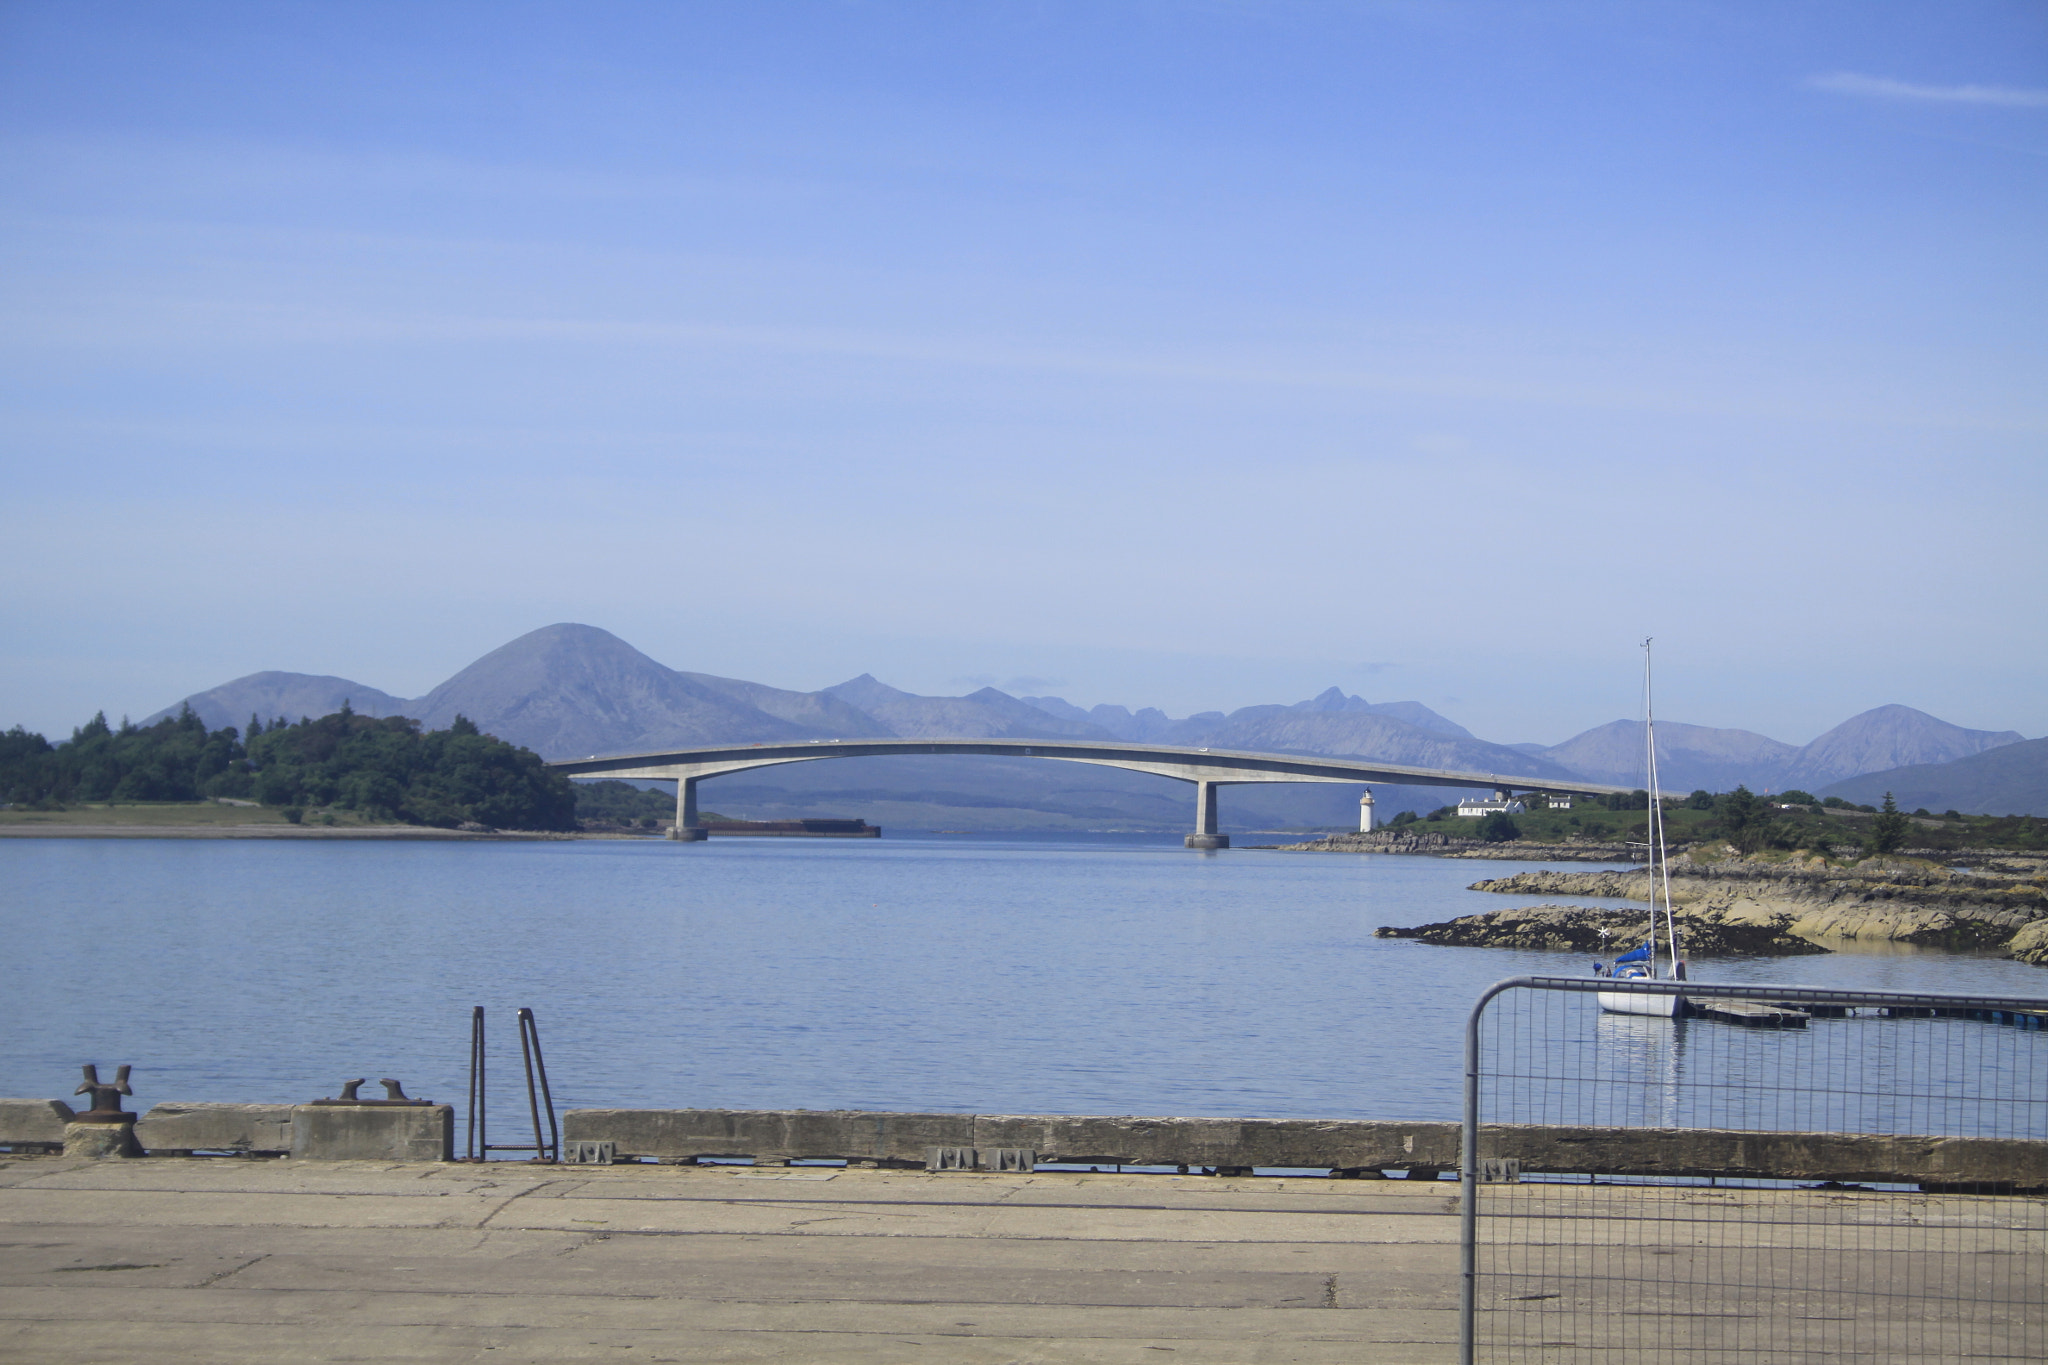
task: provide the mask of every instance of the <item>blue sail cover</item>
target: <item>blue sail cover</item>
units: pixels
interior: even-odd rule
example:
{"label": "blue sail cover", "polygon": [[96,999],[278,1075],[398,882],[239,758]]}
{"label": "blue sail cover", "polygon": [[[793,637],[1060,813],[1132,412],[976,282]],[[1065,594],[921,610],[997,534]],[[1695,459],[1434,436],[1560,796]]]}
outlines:
{"label": "blue sail cover", "polygon": [[1648,961],[1651,956],[1651,944],[1646,941],[1642,946],[1615,959],[1615,965],[1619,966],[1627,963]]}

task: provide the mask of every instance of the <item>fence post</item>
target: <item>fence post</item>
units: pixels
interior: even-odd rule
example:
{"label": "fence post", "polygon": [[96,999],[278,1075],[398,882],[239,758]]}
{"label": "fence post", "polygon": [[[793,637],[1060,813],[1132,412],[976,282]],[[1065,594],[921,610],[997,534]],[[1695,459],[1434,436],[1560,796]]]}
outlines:
{"label": "fence post", "polygon": [[1507,990],[1528,984],[1533,978],[1518,977],[1501,980],[1483,993],[1468,1014],[1465,1031],[1463,1109],[1460,1150],[1460,1242],[1459,1365],[1474,1365],[1476,1352],[1477,1196],[1479,1166],[1480,1070],[1481,1057],[1479,1024],[1483,1013],[1494,998]]}
{"label": "fence post", "polygon": [[1471,1011],[1466,1024],[1463,1111],[1460,1150],[1460,1219],[1459,1365],[1474,1365],[1475,1355],[1477,1188],[1477,1152],[1479,1097],[1479,1013],[1485,1006],[1484,1000]]}

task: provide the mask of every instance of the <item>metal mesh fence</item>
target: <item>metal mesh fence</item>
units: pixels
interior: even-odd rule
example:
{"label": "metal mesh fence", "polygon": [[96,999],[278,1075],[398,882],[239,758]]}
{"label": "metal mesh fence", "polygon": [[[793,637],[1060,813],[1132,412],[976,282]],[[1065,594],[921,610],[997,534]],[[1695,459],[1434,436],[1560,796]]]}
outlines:
{"label": "metal mesh fence", "polygon": [[[1493,988],[1474,1010],[1466,1040],[1464,1361],[1797,1362],[2048,1361],[2048,1001],[1563,978],[1520,978]],[[1684,993],[1680,1018],[1612,1012],[1602,1004],[1639,1008]]]}

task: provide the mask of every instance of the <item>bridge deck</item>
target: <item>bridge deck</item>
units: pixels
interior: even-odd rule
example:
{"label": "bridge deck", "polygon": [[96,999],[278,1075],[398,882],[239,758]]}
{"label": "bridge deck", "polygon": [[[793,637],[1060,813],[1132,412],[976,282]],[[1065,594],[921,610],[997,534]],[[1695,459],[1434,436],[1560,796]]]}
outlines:
{"label": "bridge deck", "polygon": [[572,777],[605,776],[651,778],[705,777],[746,769],[825,759],[914,755],[962,755],[1039,758],[1111,766],[1189,781],[1225,785],[1250,782],[1294,782],[1377,783],[1605,795],[1629,790],[1557,776],[1471,772],[1391,764],[1360,757],[1284,754],[1078,740],[930,739],[849,739],[711,746],[555,760],[548,765]]}

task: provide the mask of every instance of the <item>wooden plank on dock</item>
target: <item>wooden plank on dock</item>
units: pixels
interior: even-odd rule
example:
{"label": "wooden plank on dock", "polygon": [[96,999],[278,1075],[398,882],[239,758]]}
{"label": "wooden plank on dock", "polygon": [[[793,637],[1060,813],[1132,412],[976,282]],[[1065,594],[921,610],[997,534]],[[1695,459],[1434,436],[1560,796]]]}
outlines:
{"label": "wooden plank on dock", "polygon": [[1787,1005],[1748,1000],[1715,999],[1706,1001],[1694,1000],[1689,1003],[1694,1013],[1723,1022],[1754,1028],[1806,1028],[1811,1017],[1807,1011]]}

